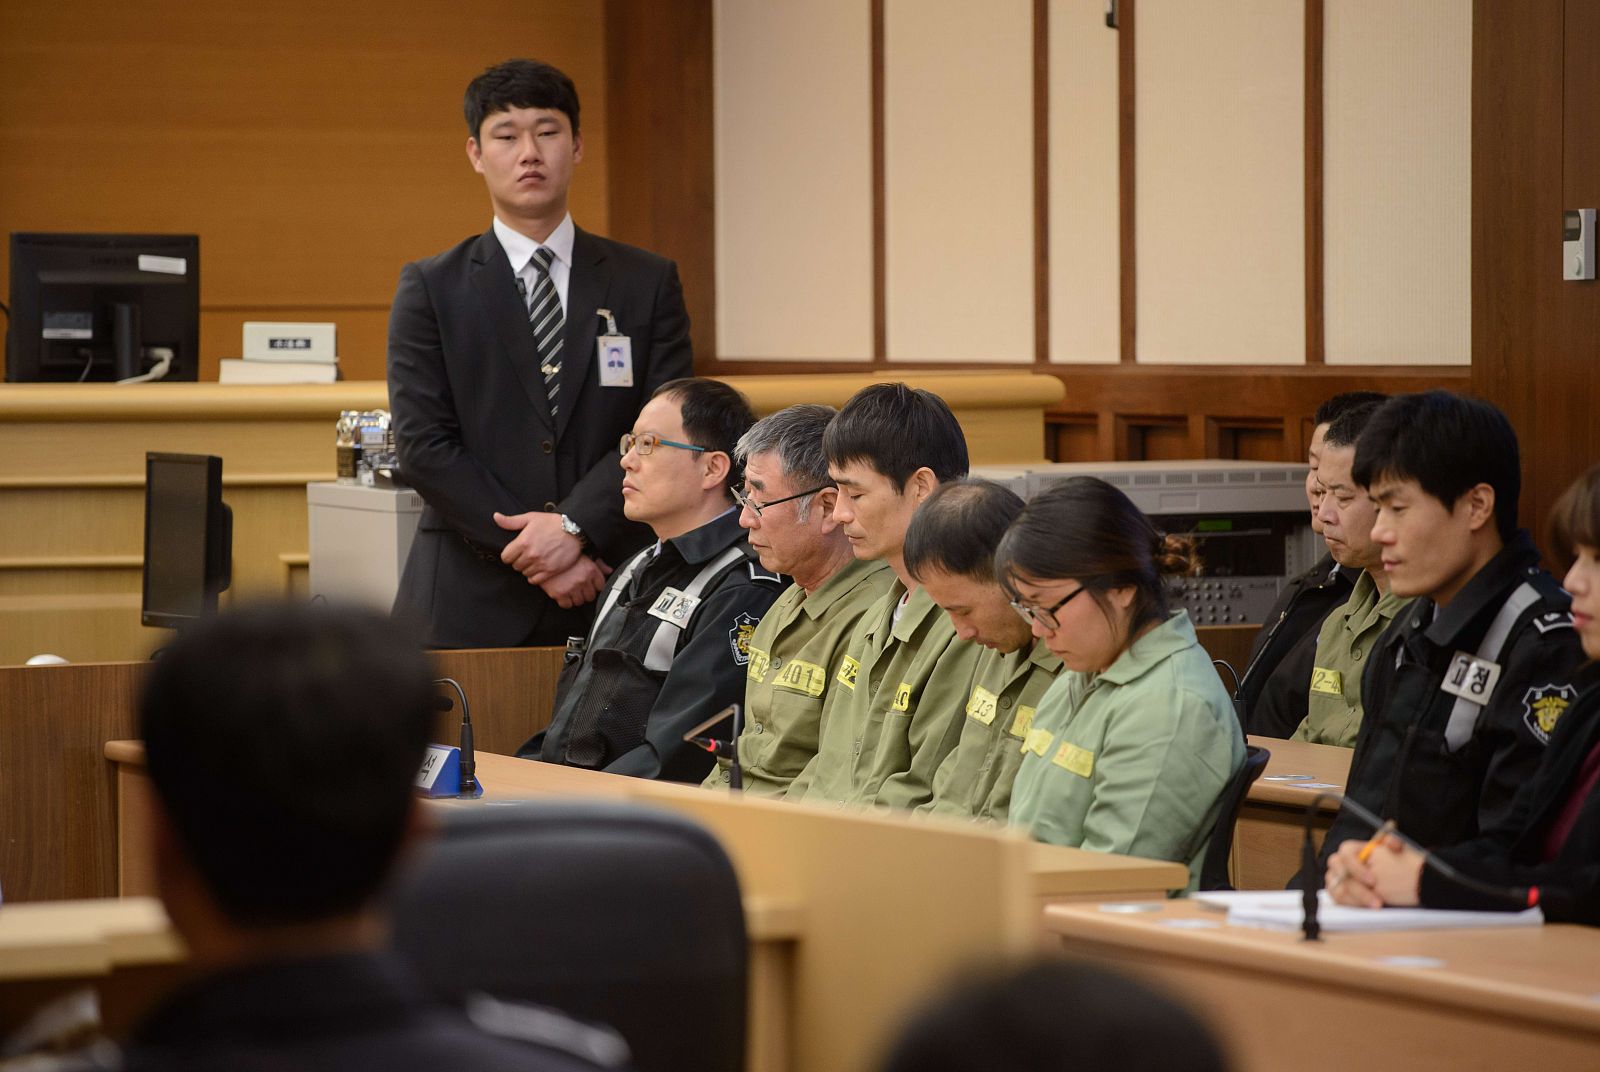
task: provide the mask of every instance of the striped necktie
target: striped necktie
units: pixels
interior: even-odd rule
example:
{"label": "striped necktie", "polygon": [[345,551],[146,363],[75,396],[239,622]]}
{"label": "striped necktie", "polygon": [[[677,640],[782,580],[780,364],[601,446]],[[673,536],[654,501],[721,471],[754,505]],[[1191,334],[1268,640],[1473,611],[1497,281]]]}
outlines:
{"label": "striped necktie", "polygon": [[535,277],[530,295],[522,275],[517,275],[516,281],[527,305],[552,418],[557,417],[564,330],[564,318],[559,296],[549,272],[555,254],[548,247],[540,247],[529,262]]}

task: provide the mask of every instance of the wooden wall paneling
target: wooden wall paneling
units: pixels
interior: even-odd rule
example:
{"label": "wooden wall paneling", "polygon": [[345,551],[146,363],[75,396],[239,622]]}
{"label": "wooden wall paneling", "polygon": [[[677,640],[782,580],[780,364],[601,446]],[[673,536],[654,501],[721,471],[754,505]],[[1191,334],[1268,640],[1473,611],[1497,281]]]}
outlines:
{"label": "wooden wall paneling", "polygon": [[[117,797],[113,770],[102,754],[105,741],[137,738],[136,702],[148,662],[115,662],[48,667],[0,666],[0,816],[4,817],[4,836],[0,838],[0,889],[8,902],[115,896],[118,892],[116,843]],[[458,679],[472,704],[477,748],[507,754],[548,723],[563,648],[431,652],[438,674]],[[459,710],[436,718],[433,739],[453,744],[458,741]]]}
{"label": "wooden wall paneling", "polygon": [[[1065,397],[1047,416],[1057,460],[1135,460],[1143,458],[1217,457],[1275,461],[1303,460],[1308,445],[1311,413],[1329,396],[1350,390],[1379,390],[1397,394],[1439,388],[1465,391],[1470,381],[1469,370],[1461,366],[1368,368],[1327,366],[1274,369],[1269,376],[1251,365],[1184,369],[1146,365],[1055,365],[1048,370],[1065,384]],[[1093,440],[1087,433],[1090,421],[1098,417],[1098,435]]]}
{"label": "wooden wall paneling", "polygon": [[[429,654],[438,675],[458,680],[471,707],[476,750],[512,756],[523,743],[550,723],[558,677],[563,663],[565,648],[532,648],[435,651]],[[449,744],[458,744],[461,715],[459,707],[436,716],[432,740]],[[443,685],[442,693],[456,700],[454,691]]]}
{"label": "wooden wall paneling", "polygon": [[1304,66],[1305,96],[1304,166],[1305,170],[1305,297],[1306,365],[1323,364],[1325,357],[1324,302],[1324,260],[1323,163],[1324,103],[1323,82],[1324,0],[1305,0]]}
{"label": "wooden wall paneling", "polygon": [[1284,419],[1273,417],[1204,416],[1204,457],[1271,462],[1300,460],[1304,455],[1296,451]]}
{"label": "wooden wall paneling", "polygon": [[1575,455],[1594,458],[1593,423],[1593,386],[1586,386],[1584,367],[1594,365],[1596,338],[1567,338],[1568,304],[1596,284],[1563,282],[1558,271],[1559,226],[1564,196],[1563,152],[1581,153],[1593,130],[1582,131],[1575,141],[1563,146],[1563,106],[1580,115],[1579,101],[1600,91],[1594,82],[1578,86],[1564,76],[1566,63],[1582,64],[1572,50],[1593,47],[1593,40],[1563,37],[1567,17],[1582,26],[1589,6],[1554,0],[1477,0],[1473,7],[1472,184],[1472,389],[1504,409],[1520,436],[1524,478],[1520,520],[1541,531],[1544,513],[1577,466]]}
{"label": "wooden wall paneling", "polygon": [[[1523,514],[1543,539],[1547,514],[1564,487],[1600,460],[1600,435],[1595,418],[1595,402],[1600,399],[1600,281],[1560,283],[1563,295],[1560,344],[1538,368],[1538,421],[1524,433],[1534,436],[1536,449],[1525,464],[1525,482],[1532,476],[1531,495]],[[1562,208],[1600,207],[1600,48],[1600,6],[1581,0],[1566,0],[1564,11],[1562,159]],[[1542,241],[1536,266],[1554,276],[1548,268],[1554,225],[1537,230]]]}
{"label": "wooden wall paneling", "polygon": [[886,367],[888,347],[887,336],[888,321],[886,169],[885,136],[886,125],[885,46],[886,0],[870,0],[870,91],[872,162],[872,183],[873,301],[874,332],[871,362],[873,367]]}
{"label": "wooden wall paneling", "polygon": [[1050,236],[1049,203],[1050,131],[1049,0],[1033,0],[1032,16],[1033,190],[1034,362],[1045,366],[1050,361]]}
{"label": "wooden wall paneling", "polygon": [[648,249],[677,262],[689,314],[697,370],[709,375],[716,367],[714,98],[712,0],[607,0],[604,6],[609,214],[610,237]]}
{"label": "wooden wall paneling", "polygon": [[1120,304],[1121,321],[1120,362],[1133,365],[1137,359],[1137,224],[1136,201],[1137,180],[1136,157],[1136,20],[1137,0],[1120,0],[1118,7],[1119,154]]}
{"label": "wooden wall paneling", "polygon": [[142,678],[143,663],[92,666],[38,667],[0,667],[0,811],[6,832],[0,839],[0,887],[7,901],[45,900],[114,895],[116,888],[116,864],[112,835],[116,822],[114,778],[100,751],[105,740],[136,736],[132,698]]}
{"label": "wooden wall paneling", "polygon": [[[512,7],[486,0],[439,6],[426,0],[397,0],[376,20],[362,7],[287,0],[269,6],[188,4],[177,0],[86,0],[70,4],[17,0],[0,9],[0,233],[20,230],[198,232],[202,250],[202,369],[213,379],[219,357],[239,355],[242,320],[332,320],[339,324],[347,377],[381,376],[384,327],[400,267],[484,230],[489,216],[483,184],[465,159],[461,97],[468,80],[512,49],[495,41],[535,40],[539,55],[573,75],[584,98],[585,158],[572,200],[582,226],[606,231],[606,93],[601,6],[534,0]],[[83,148],[87,130],[95,131],[96,149]],[[10,269],[0,262],[0,294]]]}

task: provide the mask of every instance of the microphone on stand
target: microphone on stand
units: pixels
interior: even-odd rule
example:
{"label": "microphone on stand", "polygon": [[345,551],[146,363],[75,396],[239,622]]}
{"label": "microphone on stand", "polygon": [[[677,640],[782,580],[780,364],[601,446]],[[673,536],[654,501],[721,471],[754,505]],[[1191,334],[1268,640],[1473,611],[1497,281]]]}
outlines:
{"label": "microphone on stand", "polygon": [[[742,791],[742,768],[738,753],[738,743],[743,731],[743,719],[742,704],[732,704],[682,735],[683,740],[730,762],[730,773],[729,786],[732,791]],[[724,720],[731,718],[731,739],[726,740],[709,736],[708,731]]]}
{"label": "microphone on stand", "polygon": [[[469,705],[463,689],[455,679],[447,677],[434,680],[434,685],[450,685],[459,697],[462,713],[459,743],[460,765],[460,796],[474,796],[478,787],[475,775],[475,755]],[[448,711],[453,705],[449,696],[441,695],[436,700],[437,710]]]}

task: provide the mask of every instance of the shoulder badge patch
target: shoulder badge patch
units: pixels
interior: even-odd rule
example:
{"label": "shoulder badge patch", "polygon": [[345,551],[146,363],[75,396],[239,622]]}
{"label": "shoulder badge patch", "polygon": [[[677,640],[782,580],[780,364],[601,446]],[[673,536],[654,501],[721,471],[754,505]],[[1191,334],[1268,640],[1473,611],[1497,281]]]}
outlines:
{"label": "shoulder badge patch", "polygon": [[734,661],[739,665],[748,665],[750,658],[750,644],[760,619],[744,611],[734,619],[734,624],[728,635]]}
{"label": "shoulder badge patch", "polygon": [[1573,622],[1570,612],[1562,611],[1552,611],[1532,619],[1532,623],[1539,631],[1542,636],[1556,629],[1573,629]]}
{"label": "shoulder badge patch", "polygon": [[1572,684],[1562,685],[1549,684],[1529,689],[1523,698],[1524,723],[1537,740],[1546,744],[1558,721],[1576,697],[1577,689]]}

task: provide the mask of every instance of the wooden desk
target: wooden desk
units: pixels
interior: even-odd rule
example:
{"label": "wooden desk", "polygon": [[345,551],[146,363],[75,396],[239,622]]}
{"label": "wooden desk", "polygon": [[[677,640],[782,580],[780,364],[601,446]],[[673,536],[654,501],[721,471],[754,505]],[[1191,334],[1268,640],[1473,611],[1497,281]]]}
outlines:
{"label": "wooden desk", "polygon": [[99,997],[102,1022],[117,1032],[129,1026],[162,994],[183,977],[184,946],[171,929],[162,906],[151,897],[116,900],[92,900],[0,905],[0,1033],[10,1033],[42,1005],[85,986],[93,986]]}
{"label": "wooden desk", "polygon": [[[749,914],[752,904],[768,906],[773,940],[752,950],[752,1067],[848,1072],[869,1067],[886,1033],[910,1006],[958,968],[1024,952],[1040,941],[1038,902],[1089,897],[1120,900],[1161,897],[1188,882],[1186,866],[1040,845],[1004,829],[921,821],[900,815],[840,811],[762,799],[735,798],[694,786],[660,783],[479,753],[477,770],[487,789],[477,801],[441,801],[443,808],[481,807],[487,802],[548,797],[594,797],[635,801],[687,814],[712,831],[735,863]],[[115,763],[120,815],[119,858],[128,893],[148,887],[148,834],[141,827],[148,787],[140,744],[108,742],[104,754]]]}
{"label": "wooden desk", "polygon": [[[0,886],[7,902],[105,897],[117,894],[115,783],[102,753],[105,741],[136,737],[135,702],[148,662],[136,662],[0,668],[0,814],[7,836],[0,838]],[[469,696],[479,747],[510,752],[547,724],[562,656],[561,648],[440,651],[431,656],[437,674],[458,678]],[[439,714],[433,728],[438,740],[455,739],[460,712]]]}
{"label": "wooden desk", "polygon": [[[1559,924],[1535,928],[1325,935],[1322,943],[1306,944],[1293,934],[1226,927],[1222,914],[1189,902],[1171,902],[1148,914],[1112,915],[1091,907],[1059,906],[1046,910],[1045,925],[1067,954],[1107,965],[1167,986],[1212,1019],[1243,1072],[1272,1069],[1460,1070],[1465,1069],[1593,1069],[1600,1061],[1600,930]],[[1423,957],[1443,963],[1433,967],[1406,967],[1384,962],[1389,957]],[[1169,921],[1216,921],[1214,929],[1175,929]]]}
{"label": "wooden desk", "polygon": [[[334,478],[333,426],[341,410],[387,407],[387,387],[382,381],[347,381],[330,385],[225,385],[212,383],[92,384],[0,384],[0,583],[0,664],[18,663],[46,651],[77,662],[140,659],[166,637],[139,624],[144,457],[147,450],[213,454],[224,458],[224,496],[234,510],[233,587],[224,599],[301,591],[307,542],[306,483]],[[1064,395],[1060,379],[1024,370],[969,372],[909,369],[871,373],[779,374],[725,378],[746,394],[760,416],[803,400],[840,405],[863,385],[898,378],[941,394],[961,422],[974,463],[1036,463],[1044,461],[1044,412]]]}
{"label": "wooden desk", "polygon": [[[1031,894],[1041,905],[1086,900],[1165,898],[1169,890],[1182,890],[1190,878],[1185,864],[1103,853],[1025,841],[1025,861]],[[564,796],[599,796],[646,799],[699,800],[706,796],[725,801],[731,799],[725,792],[704,790],[697,787],[653,782],[479,753],[478,774],[488,784],[484,799],[508,795],[521,797]],[[997,828],[959,822],[931,822],[893,813],[879,812],[871,815],[886,822],[964,833],[994,834]],[[810,807],[805,810],[827,815],[853,816],[863,814]],[[452,806],[473,806],[474,802],[449,801]]]}
{"label": "wooden desk", "polygon": [[[1271,756],[1262,777],[1252,786],[1241,809],[1236,826],[1232,862],[1235,887],[1241,889],[1281,889],[1299,869],[1306,807],[1318,793],[1342,793],[1349,771],[1352,749],[1272,738],[1251,736],[1248,743],[1267,748]],[[1318,802],[1313,827],[1321,834],[1327,831],[1337,810],[1336,802]],[[1269,780],[1273,775],[1310,774],[1312,782],[1335,785],[1335,789],[1297,789],[1297,783]]]}

